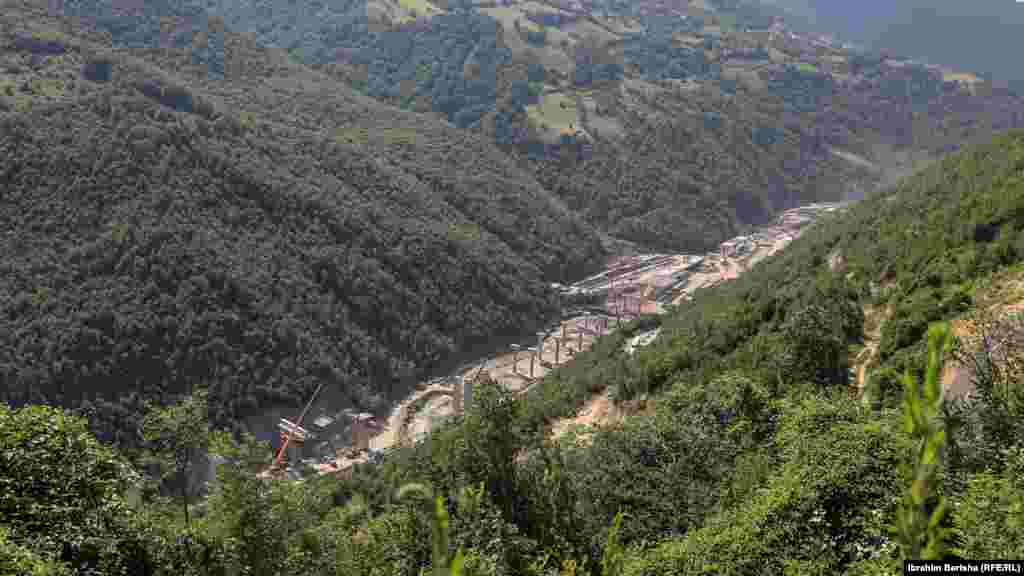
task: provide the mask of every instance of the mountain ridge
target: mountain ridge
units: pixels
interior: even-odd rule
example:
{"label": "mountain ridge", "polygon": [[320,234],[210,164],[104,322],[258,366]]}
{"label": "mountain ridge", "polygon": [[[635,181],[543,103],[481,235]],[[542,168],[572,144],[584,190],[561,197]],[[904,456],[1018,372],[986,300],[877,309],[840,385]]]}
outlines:
{"label": "mountain ridge", "polygon": [[[215,418],[221,425],[265,402],[292,404],[314,378],[331,378],[334,401],[374,408],[416,382],[414,375],[452,361],[486,333],[514,331],[557,312],[548,283],[587,265],[602,249],[587,226],[553,204],[549,194],[477,136],[396,109],[382,109],[375,122],[409,130],[389,142],[378,129],[367,143],[339,140],[334,130],[300,120],[264,122],[260,104],[242,105],[228,95],[190,84],[173,70],[65,36],[62,55],[35,76],[63,83],[57,93],[16,92],[30,106],[0,118],[3,171],[3,302],[3,399],[18,403],[41,398],[71,406],[98,405],[95,426],[130,443],[134,405],[150,394],[162,398],[190,390],[197,380],[216,378]],[[347,116],[364,122],[380,104],[353,94],[332,101],[330,82],[307,98],[340,110],[353,101],[360,105]],[[266,93],[304,110],[314,105],[299,98],[300,85],[271,86]],[[79,77],[81,67],[105,62],[108,79],[97,82]],[[311,73],[296,67],[291,79],[298,80]]]}
{"label": "mountain ridge", "polygon": [[[993,362],[992,349],[952,346],[953,361],[967,365],[973,395],[939,404],[906,383],[924,380],[934,392],[943,326],[979,315],[987,300],[1022,296],[999,282],[1020,278],[1024,261],[1024,133],[1021,124],[1019,97],[1001,87],[884,54],[848,53],[816,38],[748,27],[771,20],[747,4],[728,7],[635,2],[588,4],[621,28],[662,27],[650,36],[630,35],[621,53],[581,41],[544,16],[520,24],[524,45],[549,46],[551,73],[513,60],[526,80],[509,79],[507,109],[489,109],[504,75],[496,29],[478,14],[452,17],[414,43],[408,34],[434,24],[413,19],[371,38],[373,54],[452,55],[451,66],[401,68],[386,60],[362,79],[351,62],[310,71],[297,52],[263,48],[195,5],[118,3],[115,14],[94,14],[97,2],[71,3],[72,17],[50,18],[41,3],[5,0],[0,15],[0,494],[0,573],[337,576],[434,573],[491,576],[612,576],[704,573],[898,575],[929,529],[949,547],[941,559],[1024,557],[1024,397],[1020,390],[1024,326],[1019,317],[986,325],[1009,346],[1011,363]],[[350,477],[288,482],[258,476],[272,460],[279,416],[290,418],[320,383],[331,407],[382,412],[426,371],[506,336],[533,329],[573,301],[556,294],[549,282],[583,275],[617,243],[704,246],[808,197],[867,194],[738,278],[699,290],[661,316],[643,316],[602,337],[517,396],[493,385],[474,389],[467,413],[443,422],[422,442],[352,468]],[[618,409],[644,404],[645,411],[585,434],[588,442],[549,442],[549,425],[571,416],[602,390]],[[208,450],[223,455],[208,494],[196,499],[186,481]],[[300,9],[265,19],[264,39],[301,33]],[[900,531],[901,519],[934,513],[935,522]],[[903,168],[914,172],[888,188],[870,191]],[[631,339],[658,331],[656,340],[632,351]],[[879,308],[891,312],[881,327],[864,317]],[[205,20],[197,32],[175,18]],[[850,386],[859,375],[863,395],[852,399]],[[582,125],[597,137],[566,133]],[[866,356],[867,373],[850,372]]]}
{"label": "mountain ridge", "polygon": [[[720,2],[713,5],[597,2],[555,3],[508,2],[493,6],[455,1],[413,16],[409,7],[389,0],[359,0],[336,5],[228,2],[209,8],[181,2],[153,4],[147,13],[112,18],[102,14],[103,1],[76,8],[120,46],[159,46],[192,71],[193,82],[206,75],[215,83],[236,77],[266,59],[246,57],[247,45],[270,45],[278,65],[290,58],[314,67],[362,92],[405,109],[436,116],[492,139],[592,226],[631,242],[663,244],[674,251],[705,250],[747,225],[766,221],[772,212],[806,202],[839,200],[878,185],[878,178],[833,163],[825,145],[844,147],[862,155],[891,144],[937,155],[978,135],[1022,125],[1019,98],[1000,93],[965,97],[962,89],[946,86],[944,76],[924,68],[899,66],[834,45],[822,45],[773,27],[776,13],[749,2]],[[398,20],[377,22],[376,6]],[[943,123],[945,115],[965,121],[963,128]]]}

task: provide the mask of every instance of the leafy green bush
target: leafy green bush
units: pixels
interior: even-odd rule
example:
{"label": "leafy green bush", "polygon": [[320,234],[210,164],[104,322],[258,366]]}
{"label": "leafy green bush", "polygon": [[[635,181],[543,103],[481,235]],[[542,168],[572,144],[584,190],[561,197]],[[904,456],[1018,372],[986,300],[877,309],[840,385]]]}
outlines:
{"label": "leafy green bush", "polygon": [[598,430],[589,447],[571,449],[566,456],[566,466],[582,524],[575,529],[596,547],[601,540],[608,521],[620,510],[632,519],[623,529],[620,537],[624,543],[629,544],[682,534],[699,525],[714,508],[720,493],[720,484],[729,476],[729,467],[735,452],[735,445],[710,414],[680,413],[662,410],[655,417],[629,419],[619,427]]}
{"label": "leafy green bush", "polygon": [[48,558],[37,553],[10,540],[8,530],[0,525],[0,574],[24,576],[63,576],[71,574],[71,570],[54,558],[52,554]]}
{"label": "leafy green bush", "polygon": [[805,308],[796,310],[789,316],[781,327],[780,336],[784,346],[780,352],[778,368],[787,379],[794,382],[809,382],[824,386],[844,383],[848,375],[848,353],[844,335],[835,329],[835,324],[829,322],[829,315],[826,309],[818,305],[812,305]]}
{"label": "leafy green bush", "polygon": [[864,392],[866,400],[872,405],[876,407],[883,405],[890,405],[901,397],[902,393],[902,382],[897,371],[889,367],[885,367],[871,372],[868,377],[868,381]]}
{"label": "leafy green bush", "polygon": [[774,444],[781,463],[751,498],[713,516],[680,539],[666,541],[647,553],[632,555],[625,574],[716,574],[721,575],[802,573],[837,574],[854,562],[890,553],[884,521],[892,505],[898,477],[896,471],[903,441],[892,423],[874,421],[851,400],[839,395],[831,397],[811,397],[785,403],[781,425]]}
{"label": "leafy green bush", "polygon": [[6,537],[15,545],[23,546],[43,559],[60,555],[75,568],[117,569],[130,560],[123,555],[127,550],[128,535],[125,522],[130,511],[123,495],[128,488],[138,483],[138,475],[129,468],[112,449],[99,443],[87,428],[84,420],[70,416],[60,410],[44,406],[27,406],[17,410],[0,403],[0,499],[0,517],[10,530]]}
{"label": "leafy green bush", "polygon": [[207,528],[230,546],[220,552],[229,569],[261,574],[297,575],[307,573],[318,560],[310,552],[318,549],[312,530],[329,506],[326,496],[313,485],[283,481],[269,481],[258,478],[255,474],[271,460],[271,453],[265,444],[256,442],[252,437],[246,437],[241,444],[231,445],[222,440],[216,450],[227,457],[227,463],[218,466],[216,487],[208,500]]}
{"label": "leafy green bush", "polygon": [[955,549],[961,557],[978,559],[987,558],[1024,559],[1024,448],[1017,446],[1007,450],[1002,456],[1006,464],[1001,472],[989,471],[979,474],[970,480],[967,492],[957,506],[954,514],[959,544]]}

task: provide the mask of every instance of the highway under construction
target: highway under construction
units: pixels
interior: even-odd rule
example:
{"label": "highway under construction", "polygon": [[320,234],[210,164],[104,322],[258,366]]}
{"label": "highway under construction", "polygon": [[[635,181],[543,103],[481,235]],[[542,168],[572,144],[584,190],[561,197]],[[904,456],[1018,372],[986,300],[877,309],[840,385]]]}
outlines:
{"label": "highway under construction", "polygon": [[[783,212],[773,224],[722,243],[717,250],[701,255],[652,254],[612,258],[603,271],[568,286],[552,285],[564,295],[599,296],[601,304],[586,312],[566,318],[536,334],[536,341],[524,342],[449,375],[422,383],[412,394],[394,408],[386,419],[376,419],[371,414],[348,411],[316,417],[313,432],[303,427],[304,418],[320,388],[295,420],[282,418],[279,424],[282,442],[276,458],[263,476],[299,478],[301,468],[311,468],[320,474],[349,475],[356,464],[382,458],[389,450],[423,439],[440,419],[462,412],[470,403],[475,385],[498,384],[520,396],[557,366],[570,361],[620,324],[646,314],[661,314],[667,304],[677,304],[692,297],[695,291],[732,279],[761,260],[781,250],[818,217],[844,207],[842,203],[809,205]],[[343,446],[327,450],[330,443],[319,441],[320,451],[314,458],[301,459],[301,447],[317,439],[318,431],[332,427],[344,430]],[[656,331],[630,340],[629,351],[650,343],[657,335]]]}

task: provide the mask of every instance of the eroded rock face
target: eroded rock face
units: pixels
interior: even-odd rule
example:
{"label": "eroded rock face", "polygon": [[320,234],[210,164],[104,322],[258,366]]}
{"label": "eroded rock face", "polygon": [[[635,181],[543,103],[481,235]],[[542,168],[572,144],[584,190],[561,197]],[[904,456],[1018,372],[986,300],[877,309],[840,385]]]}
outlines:
{"label": "eroded rock face", "polygon": [[832,253],[829,257],[829,268],[834,274],[841,275],[847,273],[847,261],[838,251]]}

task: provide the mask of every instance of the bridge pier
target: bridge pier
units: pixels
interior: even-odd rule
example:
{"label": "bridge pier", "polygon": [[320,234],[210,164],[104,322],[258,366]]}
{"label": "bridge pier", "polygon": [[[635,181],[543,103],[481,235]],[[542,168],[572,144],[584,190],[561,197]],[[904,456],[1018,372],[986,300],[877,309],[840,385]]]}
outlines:
{"label": "bridge pier", "polygon": [[365,413],[361,413],[353,416],[352,429],[352,444],[354,449],[358,451],[368,450],[371,433],[371,423],[373,419],[372,415]]}
{"label": "bridge pier", "polygon": [[467,406],[471,406],[472,398],[472,388],[473,384],[472,380],[468,378],[464,378],[461,383],[457,384],[456,387],[459,391],[458,395],[462,398],[462,408],[458,411],[461,413]]}

